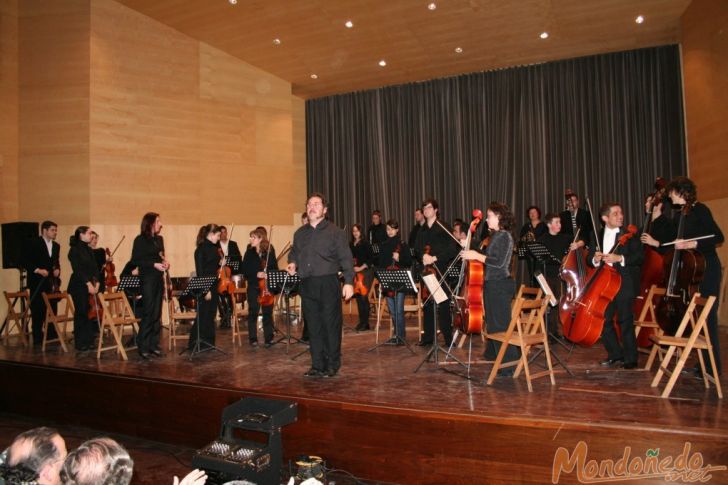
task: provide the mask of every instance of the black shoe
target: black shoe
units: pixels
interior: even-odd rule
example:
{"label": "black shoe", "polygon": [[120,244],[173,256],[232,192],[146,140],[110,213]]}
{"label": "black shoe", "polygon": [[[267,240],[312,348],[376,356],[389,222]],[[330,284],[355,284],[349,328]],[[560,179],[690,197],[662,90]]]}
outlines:
{"label": "black shoe", "polygon": [[321,371],[312,367],[308,371],[304,373],[304,377],[315,378],[320,378],[324,376],[324,372]]}
{"label": "black shoe", "polygon": [[150,352],[151,356],[152,355],[159,358],[167,356],[159,349],[155,349]]}
{"label": "black shoe", "polygon": [[498,378],[507,377],[513,377],[514,373],[514,369],[510,368],[505,368],[507,369],[500,369],[498,370],[496,375]]}
{"label": "black shoe", "polygon": [[258,342],[256,341],[253,341],[249,342],[249,344],[250,346],[256,348],[254,347],[258,347]]}
{"label": "black shoe", "polygon": [[330,369],[329,369],[322,373],[324,378],[329,378],[336,377],[338,373],[338,370]]}
{"label": "black shoe", "polygon": [[385,344],[389,344],[393,345],[397,344],[398,340],[396,337],[393,337],[389,339],[385,342]]}
{"label": "black shoe", "polygon": [[635,362],[631,362],[629,363],[625,363],[623,367],[623,368],[629,370],[638,368],[636,367],[639,365]]}
{"label": "black shoe", "polygon": [[142,359],[143,360],[150,360],[151,358],[151,354],[146,352],[140,351],[139,350],[139,355]]}
{"label": "black shoe", "polygon": [[267,349],[272,347],[273,346],[273,342],[265,342],[264,347]]}
{"label": "black shoe", "polygon": [[87,352],[91,350],[90,346],[80,346],[82,347],[77,347],[74,349],[78,352]]}
{"label": "black shoe", "polygon": [[613,367],[623,363],[625,359],[621,358],[616,358],[618,359],[609,359],[603,360],[600,362],[600,366],[605,367]]}
{"label": "black shoe", "polygon": [[396,341],[396,346],[405,346],[405,342],[401,339],[400,339]]}

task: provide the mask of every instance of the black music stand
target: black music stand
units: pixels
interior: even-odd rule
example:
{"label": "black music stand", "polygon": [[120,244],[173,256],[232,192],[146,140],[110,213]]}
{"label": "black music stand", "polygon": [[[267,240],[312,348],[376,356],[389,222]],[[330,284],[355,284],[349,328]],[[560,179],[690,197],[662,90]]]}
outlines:
{"label": "black music stand", "polygon": [[[381,306],[382,294],[388,291],[394,291],[395,293],[407,291],[416,293],[418,291],[410,270],[396,269],[398,270],[376,270],[375,274],[380,283],[380,289],[378,297],[377,314],[377,330],[380,326],[381,320]],[[396,321],[395,323],[395,335],[394,340],[388,340],[378,343],[367,351],[370,352],[383,346],[388,345],[396,346],[400,344],[405,345],[409,351],[415,354],[415,352],[407,341],[396,334]],[[377,331],[377,340],[378,338],[378,330]]]}
{"label": "black music stand", "polygon": [[287,271],[281,270],[272,270],[267,272],[267,277],[266,284],[269,291],[273,294],[281,294],[285,302],[286,330],[280,338],[272,343],[274,345],[286,341],[286,355],[292,340],[296,343],[303,342],[299,339],[291,334],[291,326],[290,299],[291,295],[297,293],[300,283],[300,277],[298,274],[290,275]]}
{"label": "black music stand", "polygon": [[133,295],[132,302],[132,309],[136,317],[136,304],[137,300],[136,298],[140,293],[140,281],[138,276],[130,275],[120,276],[119,284],[117,286],[117,291],[122,291],[125,293]]}
{"label": "black music stand", "polygon": [[200,336],[200,300],[218,282],[218,275],[213,276],[201,277],[195,277],[191,278],[186,288],[179,296],[193,296],[196,301],[196,314],[195,318],[196,334],[196,341],[195,346],[191,349],[186,348],[181,351],[180,355],[188,351],[190,352],[190,361],[195,354],[211,350],[216,350],[224,354],[226,354],[223,350],[208,342],[202,340]]}

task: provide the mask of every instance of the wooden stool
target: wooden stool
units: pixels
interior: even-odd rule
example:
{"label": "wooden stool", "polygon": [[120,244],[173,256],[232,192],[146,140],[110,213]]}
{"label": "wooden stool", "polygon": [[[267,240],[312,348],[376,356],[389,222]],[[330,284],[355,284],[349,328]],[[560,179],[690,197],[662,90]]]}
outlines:
{"label": "wooden stool", "polygon": [[[131,326],[132,334],[138,334],[138,326],[140,319],[136,318],[124,292],[116,292],[114,293],[99,293],[98,296],[103,309],[103,316],[99,336],[97,351],[97,359],[100,359],[101,353],[108,350],[116,350],[123,360],[128,360],[127,354],[123,342],[124,332],[127,326]],[[114,339],[114,344],[104,347],[103,342],[104,332],[107,328]],[[137,348],[135,345],[127,348],[129,350]]]}
{"label": "wooden stool", "polygon": [[[532,380],[546,376],[550,377],[551,385],[555,385],[555,381],[544,318],[548,302],[548,298],[540,298],[531,300],[521,297],[515,301],[511,314],[511,321],[506,332],[489,333],[487,338],[501,342],[501,346],[486,383],[490,386],[495,379],[499,369],[516,366],[513,378],[518,378],[522,369],[524,371],[529,392],[532,392]],[[543,345],[547,366],[545,371],[531,374],[528,359],[528,352],[534,345]],[[502,363],[508,345],[515,345],[520,347],[521,355],[519,359],[510,362]],[[535,326],[537,330],[532,334],[526,332]]]}
{"label": "wooden stool", "polygon": [[[653,336],[661,337],[664,333],[657,320],[656,313],[656,297],[663,297],[666,293],[666,289],[652,285],[646,297],[640,314],[634,322],[635,332],[636,338],[642,328],[650,328],[654,330]],[[662,362],[664,355],[664,351],[659,345],[653,345],[649,352],[649,356],[644,369],[650,370],[657,355]],[[647,349],[640,349],[641,352],[648,353]]]}
{"label": "wooden stool", "polygon": [[246,303],[246,299],[247,295],[246,288],[236,288],[232,295],[233,312],[231,325],[233,346],[236,342],[240,345],[242,345],[242,340],[240,326],[240,320],[243,319],[247,320],[248,314],[248,309]]}
{"label": "wooden stool", "polygon": [[177,335],[177,328],[179,324],[184,322],[189,323],[194,323],[197,314],[196,311],[183,311],[178,298],[182,291],[174,289],[168,303],[169,323],[169,339],[168,346],[169,352],[176,348],[176,341],[182,339],[188,339],[189,335],[187,334]]}
{"label": "wooden stool", "polygon": [[10,337],[13,336],[13,329],[15,329],[22,342],[23,346],[28,346],[28,334],[27,330],[30,319],[30,310],[29,301],[30,297],[29,290],[18,292],[12,292],[4,291],[8,311],[4,331],[0,338],[6,346]]}
{"label": "wooden stool", "polygon": [[[42,296],[46,307],[46,315],[43,324],[43,330],[42,351],[45,352],[47,343],[59,342],[63,352],[69,352],[66,346],[67,336],[67,325],[69,322],[73,323],[74,317],[74,308],[72,300],[70,296],[67,292],[54,293],[50,294],[42,292]],[[58,337],[50,340],[47,339],[48,327],[51,323],[54,327]],[[54,302],[57,309],[53,310]],[[61,332],[60,323],[63,329]]]}
{"label": "wooden stool", "polygon": [[[693,296],[682,320],[674,336],[661,335],[650,337],[656,346],[668,346],[667,350],[659,368],[650,386],[657,387],[665,373],[670,377],[660,397],[668,398],[690,354],[694,349],[697,353],[705,389],[710,388],[710,381],[715,385],[718,397],[722,399],[722,391],[706,321],[709,313],[716,300],[716,296],[711,296],[706,299],[700,297],[700,294],[696,292]],[[710,360],[713,375],[707,373],[703,356],[701,350],[705,350]],[[668,368],[672,357],[678,349],[682,351],[673,369]],[[689,325],[689,337],[683,337]]]}

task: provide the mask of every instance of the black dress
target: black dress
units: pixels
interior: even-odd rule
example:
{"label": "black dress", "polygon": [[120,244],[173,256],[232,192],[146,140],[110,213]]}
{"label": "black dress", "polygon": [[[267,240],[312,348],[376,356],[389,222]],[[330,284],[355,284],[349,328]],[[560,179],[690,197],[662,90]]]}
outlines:
{"label": "black dress", "polygon": [[366,264],[368,267],[356,275],[355,280],[360,273],[363,277],[363,284],[367,291],[366,296],[359,293],[355,293],[359,318],[359,323],[356,328],[358,330],[369,330],[369,325],[370,307],[369,302],[368,291],[373,280],[373,274],[374,256],[372,246],[366,240],[361,240],[356,244],[350,244],[352,255],[355,260],[355,266],[360,266]]}
{"label": "black dress", "polygon": [[94,333],[93,323],[88,319],[89,303],[89,292],[87,283],[94,283],[98,276],[98,269],[93,252],[89,245],[81,240],[74,239],[71,243],[68,256],[72,269],[72,274],[69,280],[68,291],[72,298],[74,305],[74,341],[76,350],[87,350],[93,345]]}
{"label": "black dress", "polygon": [[[247,283],[247,298],[249,311],[248,316],[248,330],[249,342],[252,346],[257,343],[257,316],[262,307],[259,305],[258,298],[260,293],[257,273],[263,270],[264,265],[267,270],[277,270],[277,260],[274,247],[270,244],[269,249],[270,254],[266,253],[258,254],[256,248],[249,246],[246,251],[241,268]],[[272,343],[274,332],[272,313],[273,311],[273,305],[268,306],[262,306],[263,326],[265,343],[268,344]]]}
{"label": "black dress", "polygon": [[139,269],[140,288],[143,302],[142,314],[137,341],[139,353],[148,353],[154,350],[160,350],[160,337],[164,273],[155,268],[154,264],[163,262],[162,255],[164,248],[163,239],[159,236],[147,237],[141,233],[135,238],[132,250],[131,263]]}
{"label": "black dress", "polygon": [[[198,319],[192,327],[190,331],[190,337],[188,345],[188,349],[193,349],[197,343],[198,331],[197,327],[199,323],[199,337],[202,350],[206,347],[206,344],[214,345],[215,341],[215,317],[217,309],[217,284],[214,284],[211,289],[211,298],[207,299],[203,294],[198,300]],[[220,267],[220,256],[218,252],[218,246],[210,241],[206,239],[197,248],[194,254],[196,275],[199,277],[217,276],[217,272]]]}

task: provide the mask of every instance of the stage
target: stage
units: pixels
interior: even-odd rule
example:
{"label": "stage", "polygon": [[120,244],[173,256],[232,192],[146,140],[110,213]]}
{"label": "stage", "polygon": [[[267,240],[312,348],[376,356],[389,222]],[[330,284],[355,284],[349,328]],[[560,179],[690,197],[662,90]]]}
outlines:
{"label": "stage", "polygon": [[[482,384],[487,364],[474,364],[471,381],[463,378],[459,366],[446,365],[447,372],[428,362],[417,373],[413,372],[426,354],[425,348],[385,347],[367,353],[374,344],[375,332],[343,332],[343,366],[336,378],[308,379],[302,376],[311,364],[307,354],[291,359],[306,348],[301,344],[268,348],[244,346],[232,346],[230,330],[220,330],[216,342],[227,353],[209,352],[190,358],[173,351],[160,360],[142,361],[133,351],[126,363],[108,351],[98,362],[94,353],[64,354],[54,345],[45,354],[18,346],[0,347],[1,410],[196,448],[212,440],[219,433],[221,409],[246,395],[298,402],[298,422],[282,428],[285,460],[301,454],[321,455],[331,467],[344,469],[362,478],[397,483],[551,483],[555,457],[576,460],[561,471],[558,483],[578,483],[578,473],[583,481],[598,482],[588,461],[621,460],[638,465],[649,456],[677,460],[682,453],[689,459],[714,483],[728,483],[728,471],[705,467],[728,466],[728,418],[725,401],[718,399],[713,388],[705,390],[701,381],[682,376],[669,400],[660,399],[658,389],[649,388],[653,373],[642,370],[603,369],[598,362],[606,355],[600,344],[588,349],[575,348],[567,360],[573,378],[557,366],[556,387],[545,378],[534,381],[534,393],[529,393],[524,379],[498,378],[492,386]],[[639,483],[664,483],[665,475],[649,477],[633,467],[631,478]],[[483,351],[479,337],[474,340],[474,358]],[[566,350],[557,346],[554,351],[563,359],[568,357]],[[408,328],[409,341],[415,340],[416,329]],[[465,350],[457,350],[456,356],[465,358]],[[725,330],[721,342],[728,342]]]}

